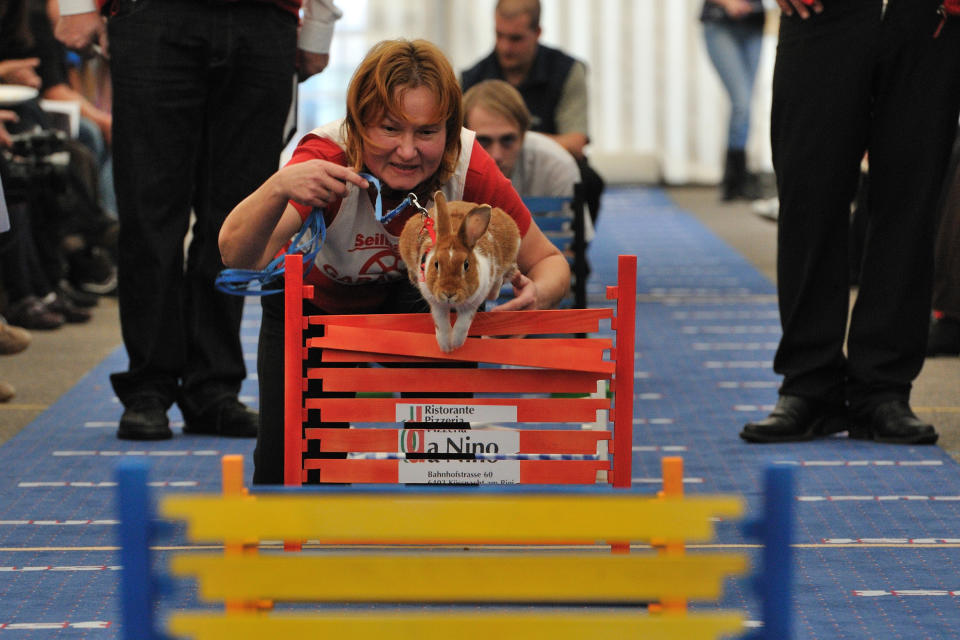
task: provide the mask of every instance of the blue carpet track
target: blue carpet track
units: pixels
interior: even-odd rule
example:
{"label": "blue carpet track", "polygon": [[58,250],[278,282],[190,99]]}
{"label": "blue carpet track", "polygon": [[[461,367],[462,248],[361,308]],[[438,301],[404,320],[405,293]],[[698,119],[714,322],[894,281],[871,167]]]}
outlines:
{"label": "blue carpet track", "polygon": [[[816,442],[778,445],[747,445],[736,436],[745,421],[765,415],[775,400],[779,379],[770,368],[780,331],[774,285],[657,188],[620,188],[606,192],[597,236],[590,246],[591,275],[587,292],[592,306],[606,306],[605,287],[615,283],[617,254],[638,254],[638,310],[634,430],[634,491],[651,493],[659,489],[661,456],[683,456],[688,493],[728,492],[744,496],[752,512],[760,508],[761,469],[770,461],[797,467],[796,590],[796,639],[939,639],[960,637],[960,468],[939,447],[898,447],[848,440],[844,435]],[[170,410],[176,436],[170,441],[142,444],[120,441],[114,437],[120,409],[107,381],[110,372],[125,368],[127,358],[120,348],[0,450],[0,464],[6,470],[0,495],[0,638],[117,638],[117,574],[112,467],[120,456],[147,456],[157,491],[218,491],[220,455],[244,454],[250,472],[253,441],[182,435],[180,413]],[[746,608],[752,620],[760,616],[746,579],[729,580],[723,605]],[[248,303],[242,331],[249,369],[254,370],[259,305]],[[736,523],[719,522],[717,543],[724,548],[750,545]],[[257,381],[252,374],[240,392],[247,403],[257,407]],[[173,605],[191,604],[194,596],[188,590],[175,596]],[[174,534],[171,545],[183,543],[182,535]]]}

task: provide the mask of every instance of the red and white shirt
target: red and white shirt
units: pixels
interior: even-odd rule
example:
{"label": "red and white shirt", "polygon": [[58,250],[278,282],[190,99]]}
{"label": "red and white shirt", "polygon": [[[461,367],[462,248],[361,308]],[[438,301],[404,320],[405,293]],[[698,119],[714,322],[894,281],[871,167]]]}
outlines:
{"label": "red and white shirt", "polygon": [[[349,183],[347,196],[330,204],[324,212],[326,239],[315,260],[314,267],[306,276],[306,283],[314,286],[313,302],[318,308],[333,314],[369,312],[377,308],[386,298],[388,287],[407,276],[398,250],[399,236],[407,220],[419,212],[410,205],[385,225],[376,220],[375,207],[368,193]],[[462,150],[453,174],[441,189],[448,201],[462,200],[500,207],[516,220],[522,238],[531,225],[531,216],[507,178],[502,175],[492,158],[477,144],[473,131],[461,129]],[[288,164],[320,159],[347,166],[341,131],[341,120],[314,130],[301,141]],[[310,207],[291,201],[304,220],[310,214]],[[391,210],[400,203],[383,201],[383,213]],[[432,200],[420,203],[427,208],[434,204]]]}

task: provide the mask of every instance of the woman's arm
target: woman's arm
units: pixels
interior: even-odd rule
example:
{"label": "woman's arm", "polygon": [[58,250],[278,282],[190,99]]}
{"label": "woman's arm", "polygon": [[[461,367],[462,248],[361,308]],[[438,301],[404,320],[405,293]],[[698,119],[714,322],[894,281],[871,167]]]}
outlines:
{"label": "woman's arm", "polygon": [[515,293],[515,297],[494,309],[503,311],[533,309],[547,309],[555,307],[566,295],[570,286],[570,270],[566,259],[541,231],[533,220],[526,234],[521,241],[517,260],[520,273],[512,281]]}
{"label": "woman's arm", "polygon": [[219,233],[219,245],[224,265],[234,268],[262,269],[301,227],[302,221],[299,212],[288,202],[293,201],[311,207],[323,207],[347,194],[347,181],[365,189],[368,185],[367,181],[350,169],[325,160],[314,159],[284,166],[234,208],[227,217]]}

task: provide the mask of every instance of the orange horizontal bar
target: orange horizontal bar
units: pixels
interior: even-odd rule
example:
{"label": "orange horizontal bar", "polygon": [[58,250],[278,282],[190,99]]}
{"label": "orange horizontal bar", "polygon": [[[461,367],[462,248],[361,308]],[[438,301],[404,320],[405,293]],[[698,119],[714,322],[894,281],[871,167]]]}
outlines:
{"label": "orange horizontal bar", "polygon": [[[591,333],[599,330],[599,321],[613,317],[613,309],[581,309],[481,312],[476,314],[470,328],[469,335],[499,335],[573,333]],[[416,314],[388,314],[309,316],[309,324],[315,324],[373,328],[434,334],[434,326],[430,313]]]}
{"label": "orange horizontal bar", "polygon": [[490,339],[468,338],[464,345],[449,354],[444,353],[438,346],[434,335],[408,332],[335,326],[328,326],[324,337],[307,339],[308,347],[329,348],[437,358],[447,360],[473,361],[495,364],[502,364],[605,373],[614,373],[615,362],[603,359],[604,350],[612,350],[612,341],[608,339]]}
{"label": "orange horizontal bar", "polygon": [[396,422],[396,404],[476,405],[517,406],[517,422],[555,423],[562,422],[592,422],[596,420],[596,410],[610,409],[610,400],[605,398],[466,398],[462,399],[434,398],[401,399],[397,398],[307,398],[304,404],[306,409],[320,409],[322,422]]}
{"label": "orange horizontal bar", "polygon": [[597,380],[610,377],[591,373],[555,370],[507,369],[478,369],[422,368],[411,371],[377,368],[310,368],[307,373],[307,378],[323,380],[323,390],[328,391],[426,392],[532,393],[596,393]]}
{"label": "orange horizontal bar", "polygon": [[[305,428],[305,439],[319,442],[319,452],[397,452],[398,446],[401,429],[360,428],[356,429],[317,428]],[[612,439],[609,431],[563,430],[519,430],[519,453],[544,454],[596,454],[598,441]]]}
{"label": "orange horizontal bar", "polygon": [[449,362],[449,360],[411,356],[347,350],[324,348],[321,355],[321,362],[338,363],[374,363],[379,362],[402,363],[428,363]]}
{"label": "orange horizontal bar", "polygon": [[[327,483],[397,483],[399,474],[399,460],[304,459],[304,470],[320,470],[320,482]],[[552,461],[520,461],[520,484],[595,484],[597,471],[610,470],[609,461],[592,460],[576,461],[560,460]]]}

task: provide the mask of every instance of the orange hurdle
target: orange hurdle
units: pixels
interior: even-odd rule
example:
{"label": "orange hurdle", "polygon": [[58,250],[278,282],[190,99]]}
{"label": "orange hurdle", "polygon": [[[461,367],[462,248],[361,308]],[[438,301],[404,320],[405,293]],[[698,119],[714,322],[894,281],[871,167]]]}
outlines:
{"label": "orange hurdle", "polygon": [[[616,308],[477,313],[464,346],[448,354],[439,350],[430,314],[330,315],[303,316],[302,301],[312,296],[312,287],[303,284],[302,259],[293,254],[285,262],[285,391],[284,484],[303,485],[309,472],[319,473],[320,482],[431,482],[589,484],[601,481],[629,488],[631,479],[636,284],[636,256],[620,256],[617,287],[608,287],[607,298],[616,301]],[[389,396],[344,398],[304,397],[309,380],[322,380],[324,392],[375,393]],[[609,321],[616,339],[582,337],[525,339],[508,336],[595,333],[603,320]],[[552,423],[559,428],[526,430],[459,427],[464,423]],[[393,423],[393,427],[332,428],[312,425],[309,411],[318,411],[321,422]],[[304,369],[303,361],[318,347],[324,367]],[[582,423],[600,423],[606,411],[613,429],[581,430]],[[310,457],[308,451],[348,453],[347,458]],[[307,328],[323,325],[323,337],[303,337]],[[613,399],[598,391],[598,381],[611,385]],[[475,397],[459,398],[441,397],[453,393],[469,393]],[[465,368],[442,368],[440,364],[462,363]],[[390,363],[390,368],[375,367],[371,363]],[[612,456],[612,463],[602,455],[606,448]]]}

